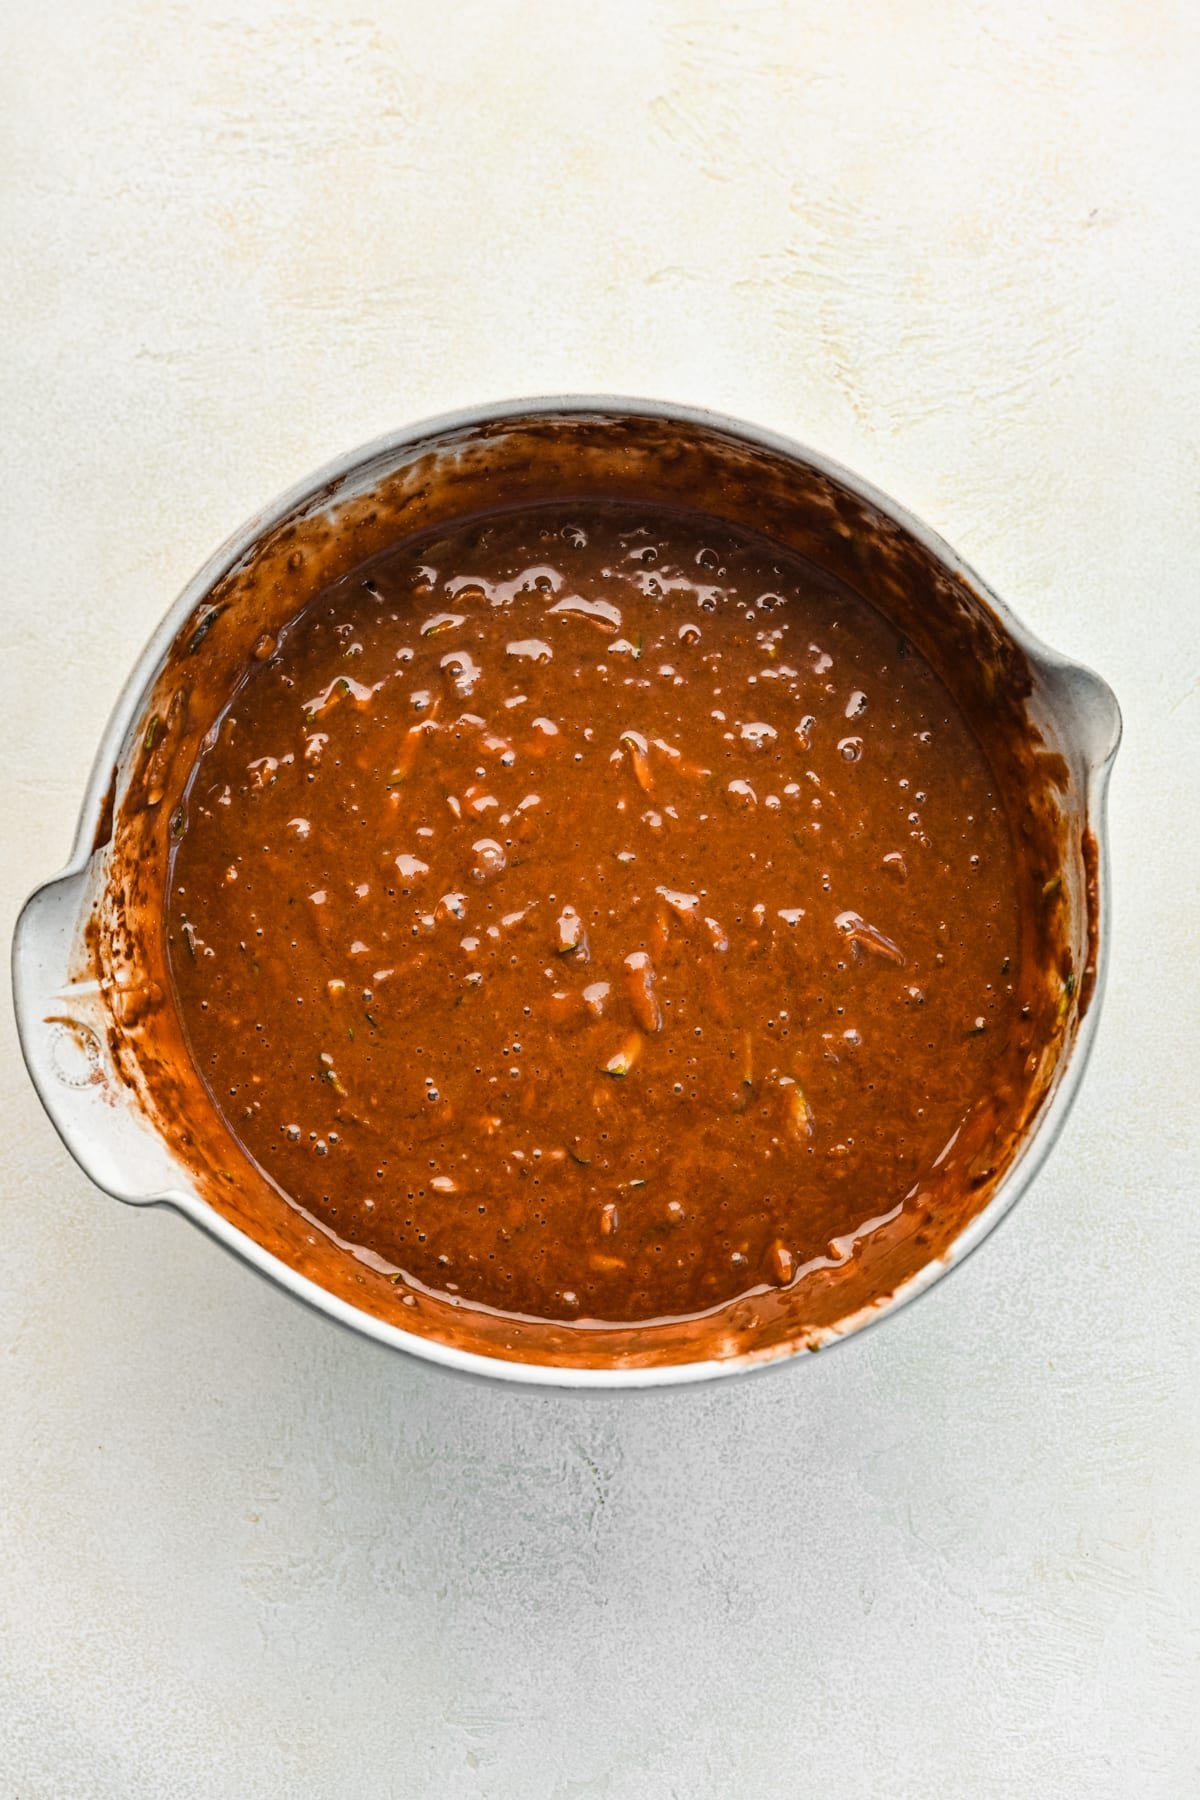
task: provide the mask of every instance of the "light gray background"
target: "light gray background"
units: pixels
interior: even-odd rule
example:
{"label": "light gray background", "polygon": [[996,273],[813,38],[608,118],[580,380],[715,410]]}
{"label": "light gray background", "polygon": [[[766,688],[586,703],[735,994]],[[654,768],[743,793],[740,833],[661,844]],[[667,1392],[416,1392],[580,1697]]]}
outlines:
{"label": "light gray background", "polygon": [[0,1794],[25,1800],[310,1797],[761,1800],[1181,1800],[1200,1791],[1200,1442],[1196,764],[1200,748],[1198,204],[1200,29],[1190,0],[755,5],[442,3],[86,7],[61,1],[7,12],[0,55],[0,734],[3,933],[24,891],[63,860],[94,742],[135,651],[193,567],[257,504],[341,448],[433,410],[519,393],[608,388],[714,405],[808,439],[871,477],[941,528],[1044,637],[1111,678],[1127,716],[1113,796],[1116,950],[1102,1035],[1083,1095],[1048,1169],[997,1239],[937,1293],[866,1339],[744,1385],[618,1402],[487,1391],[389,1357],[300,1312],[169,1215],[129,1212],[90,1189],[57,1143],[21,1071],[7,1005],[0,1012]]}

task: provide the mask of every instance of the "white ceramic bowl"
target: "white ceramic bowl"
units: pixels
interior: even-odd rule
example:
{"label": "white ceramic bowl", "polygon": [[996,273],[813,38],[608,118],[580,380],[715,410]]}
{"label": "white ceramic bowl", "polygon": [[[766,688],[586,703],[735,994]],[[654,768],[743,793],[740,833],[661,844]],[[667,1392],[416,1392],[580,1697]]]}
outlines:
{"label": "white ceramic bowl", "polygon": [[[68,865],[31,895],[18,920],[13,943],[13,982],[20,1041],[33,1082],[63,1141],[92,1182],[123,1202],[171,1205],[256,1269],[324,1314],[381,1342],[459,1371],[533,1383],[608,1388],[664,1385],[729,1375],[836,1341],[902,1306],[966,1257],[1007,1213],[1034,1177],[1058,1135],[1084,1071],[1098,1016],[1108,941],[1108,886],[1104,844],[1104,793],[1121,731],[1115,696],[1098,677],[1040,645],[937,535],[875,489],[827,459],[777,436],[709,413],[625,399],[569,397],[498,405],[424,422],[338,459],[255,515],[201,569],[176,601],[129,676],[99,746]],[[891,553],[925,560],[957,610],[1029,670],[1028,692],[1021,701],[1033,737],[1061,756],[1062,880],[1068,932],[1079,967],[1087,969],[1087,993],[1068,990],[1067,1015],[1040,1100],[1017,1153],[983,1206],[953,1241],[892,1292],[876,1296],[822,1330],[764,1352],[699,1361],[595,1368],[515,1361],[422,1336],[334,1294],[270,1251],[214,1205],[154,1117],[145,1088],[128,1077],[128,1058],[138,1053],[89,946],[89,924],[103,905],[109,873],[105,820],[115,802],[118,819],[156,687],[185,627],[205,622],[213,589],[253,564],[263,545],[291,522],[337,519],[388,484],[448,473],[456,481],[501,456],[522,467],[513,446],[550,440],[611,445],[646,478],[680,494],[678,471],[694,455],[722,477],[707,495],[725,490],[724,473],[762,478],[779,497],[793,487],[809,519],[837,536],[844,551],[849,519]]]}

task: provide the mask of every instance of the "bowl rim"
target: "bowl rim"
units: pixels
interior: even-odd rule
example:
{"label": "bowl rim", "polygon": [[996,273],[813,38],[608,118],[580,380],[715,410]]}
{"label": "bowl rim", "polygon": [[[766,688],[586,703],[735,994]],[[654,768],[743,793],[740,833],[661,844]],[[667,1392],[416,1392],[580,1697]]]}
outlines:
{"label": "bowl rim", "polygon": [[[606,394],[562,394],[497,401],[428,416],[341,453],[258,509],[213,552],[187,582],[133,663],[104,727],[83,795],[71,853],[61,871],[33,889],[18,915],[12,943],[13,992],[22,1057],[39,1098],[70,1155],[101,1190],[126,1203],[170,1205],[234,1255],[298,1300],[359,1335],[462,1375],[538,1387],[609,1391],[684,1385],[790,1365],[802,1351],[833,1347],[893,1315],[964,1262],[1012,1211],[1041,1168],[1062,1131],[1093,1049],[1107,973],[1111,935],[1106,808],[1107,786],[1122,732],[1120,708],[1106,681],[1043,643],[937,532],[889,495],[833,458],[787,435],[718,412],[667,401]],[[1089,704],[1108,713],[1097,751],[1080,746],[1086,824],[1097,844],[1095,977],[1092,992],[1052,1091],[992,1196],[940,1256],[925,1264],[892,1292],[810,1338],[739,1356],[649,1366],[592,1368],[527,1362],[458,1348],[389,1323],[341,1299],[256,1243],[193,1190],[172,1187],[150,1195],[121,1192],[115,1183],[96,1179],[74,1125],[55,1097],[34,1044],[34,1030],[40,1011],[21,976],[33,953],[33,908],[50,890],[72,884],[84,908],[96,832],[118,756],[181,625],[221,579],[248,557],[266,534],[319,499],[334,506],[355,475],[455,433],[573,416],[595,419],[639,419],[708,431],[798,464],[828,478],[899,526],[982,601],[1042,675],[1084,683]]]}

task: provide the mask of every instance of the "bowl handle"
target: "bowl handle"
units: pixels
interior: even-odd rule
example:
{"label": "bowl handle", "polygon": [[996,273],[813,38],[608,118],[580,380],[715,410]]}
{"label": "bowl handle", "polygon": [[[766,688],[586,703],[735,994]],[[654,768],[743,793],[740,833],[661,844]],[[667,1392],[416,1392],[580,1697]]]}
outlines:
{"label": "bowl handle", "polygon": [[33,1084],[48,1115],[73,1158],[96,1185],[121,1200],[142,1205],[156,1200],[173,1184],[164,1149],[142,1120],[136,1096],[118,1073],[109,1050],[107,1009],[97,980],[77,974],[83,968],[82,933],[91,886],[89,865],[61,875],[33,892],[23,907],[15,927],[12,950],[12,985],[19,1041]]}
{"label": "bowl handle", "polygon": [[1114,693],[1102,678],[1086,666],[1055,658],[1047,672],[1053,692],[1055,706],[1065,722],[1067,740],[1078,745],[1093,779],[1107,772],[1120,744],[1123,729],[1121,712]]}

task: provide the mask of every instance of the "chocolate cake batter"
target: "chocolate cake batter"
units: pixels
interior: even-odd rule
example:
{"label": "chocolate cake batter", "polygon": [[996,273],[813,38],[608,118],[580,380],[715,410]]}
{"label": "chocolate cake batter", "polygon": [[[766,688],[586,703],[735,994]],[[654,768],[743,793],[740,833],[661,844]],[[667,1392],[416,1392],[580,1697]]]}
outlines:
{"label": "chocolate cake batter", "polygon": [[528,508],[404,543],[328,587],[277,633],[265,634],[203,747],[171,825],[174,847],[166,905],[171,978],[195,1066],[232,1135],[291,1205],[406,1289],[525,1319],[632,1324],[692,1317],[839,1266],[898,1213],[952,1150],[963,1122],[1018,1067],[1020,920],[1010,827],[976,738],[931,667],[872,605],[773,545],[703,516],[620,503]]}

